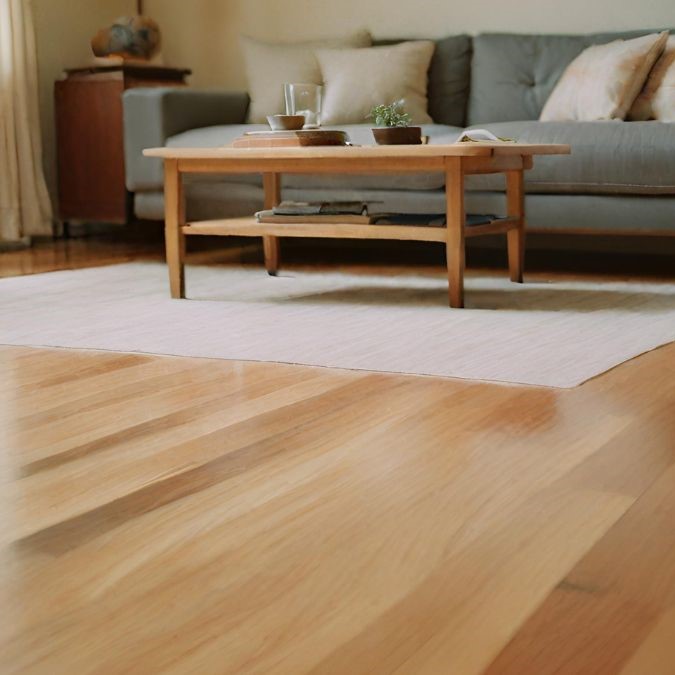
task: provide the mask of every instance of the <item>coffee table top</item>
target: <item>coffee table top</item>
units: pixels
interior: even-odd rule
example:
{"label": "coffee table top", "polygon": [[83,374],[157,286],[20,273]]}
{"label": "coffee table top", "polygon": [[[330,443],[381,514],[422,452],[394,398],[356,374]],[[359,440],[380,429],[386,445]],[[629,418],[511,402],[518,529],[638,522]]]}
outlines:
{"label": "coffee table top", "polygon": [[321,146],[299,147],[246,148],[221,147],[209,148],[160,147],[143,150],[144,156],[168,159],[280,159],[336,159],[359,158],[363,159],[388,158],[484,157],[518,155],[559,155],[570,154],[571,148],[567,144],[485,143],[464,143],[441,145]]}

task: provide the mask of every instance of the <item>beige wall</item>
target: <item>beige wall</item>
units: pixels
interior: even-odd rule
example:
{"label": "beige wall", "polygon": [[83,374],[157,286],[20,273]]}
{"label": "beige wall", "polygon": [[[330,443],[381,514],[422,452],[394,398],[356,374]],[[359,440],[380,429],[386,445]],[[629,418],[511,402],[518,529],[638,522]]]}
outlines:
{"label": "beige wall", "polygon": [[643,0],[639,2],[618,0],[146,0],[145,12],[159,21],[165,37],[164,57],[167,63],[191,67],[195,72],[192,82],[197,86],[220,86],[237,88],[246,86],[236,37],[241,33],[267,39],[290,40],[337,35],[365,27],[377,37],[437,37],[463,32],[501,31],[554,33],[559,32],[574,33],[675,26],[675,0]]}
{"label": "beige wall", "polygon": [[38,68],[41,122],[43,138],[45,171],[50,192],[54,197],[56,176],[55,163],[55,148],[53,110],[53,85],[55,80],[61,77],[64,68],[86,64],[92,56],[89,44],[90,39],[98,29],[106,25],[119,16],[135,13],[135,0],[32,0],[33,5],[38,55]]}

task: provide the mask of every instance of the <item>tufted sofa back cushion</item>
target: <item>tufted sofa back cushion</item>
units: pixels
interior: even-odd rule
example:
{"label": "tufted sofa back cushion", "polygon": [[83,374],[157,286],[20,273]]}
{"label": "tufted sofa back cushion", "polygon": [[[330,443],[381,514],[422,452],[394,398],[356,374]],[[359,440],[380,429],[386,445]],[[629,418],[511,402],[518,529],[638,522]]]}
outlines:
{"label": "tufted sofa back cushion", "polygon": [[[435,48],[428,74],[428,111],[434,123],[461,127],[465,126],[466,115],[469,93],[471,58],[471,46],[472,38],[468,35],[462,34],[435,40]],[[374,41],[375,46],[398,44],[405,40],[397,39],[383,39]]]}
{"label": "tufted sofa back cushion", "polygon": [[533,35],[511,34],[480,34],[473,39],[473,55],[468,113],[468,125],[474,125],[493,122],[535,120],[539,118],[542,108],[568,64],[589,45],[606,43],[618,39],[628,39],[659,31],[654,29],[619,33],[602,33],[583,35]]}

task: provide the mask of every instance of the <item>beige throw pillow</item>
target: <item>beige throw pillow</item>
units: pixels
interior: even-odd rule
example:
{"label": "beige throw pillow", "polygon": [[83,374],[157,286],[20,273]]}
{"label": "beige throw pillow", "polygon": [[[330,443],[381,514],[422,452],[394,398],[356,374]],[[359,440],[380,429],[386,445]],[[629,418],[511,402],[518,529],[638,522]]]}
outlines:
{"label": "beige throw pillow", "polygon": [[322,84],[321,73],[314,51],[319,48],[344,48],[367,47],[372,44],[372,39],[368,31],[361,31],[349,37],[342,39],[321,40],[291,44],[262,42],[248,37],[241,38],[244,55],[249,94],[251,99],[247,120],[251,123],[266,123],[266,116],[285,112],[285,105],[283,87],[284,83],[303,83]]}
{"label": "beige throw pillow", "polygon": [[664,122],[675,122],[675,35],[669,37],[665,50],[654,66],[648,77],[645,86],[633,105],[628,116],[632,120],[648,120],[652,119]]}
{"label": "beige throw pillow", "polygon": [[414,124],[432,123],[428,113],[427,86],[428,70],[435,46],[432,41],[414,41],[391,46],[374,47],[369,49],[319,50],[315,53],[320,64],[324,84],[324,98],[321,118],[324,125],[367,123],[368,116],[373,106],[380,104],[387,104],[403,99]]}
{"label": "beige throw pillow", "polygon": [[617,40],[607,44],[591,46],[582,52],[567,68],[544,106],[540,117],[541,121],[566,120],[597,120],[624,119],[643,86],[652,67],[663,51],[669,34],[664,32],[629,40]]}

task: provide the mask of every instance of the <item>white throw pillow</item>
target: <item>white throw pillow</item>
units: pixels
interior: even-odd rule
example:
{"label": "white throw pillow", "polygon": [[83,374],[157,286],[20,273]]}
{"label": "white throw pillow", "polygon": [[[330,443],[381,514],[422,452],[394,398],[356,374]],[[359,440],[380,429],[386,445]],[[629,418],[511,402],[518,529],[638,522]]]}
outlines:
{"label": "white throw pillow", "polygon": [[591,46],[582,52],[567,68],[544,106],[540,117],[541,121],[566,120],[599,120],[624,119],[641,90],[653,65],[663,52],[668,36],[667,31],[629,40],[617,40],[607,44]]}
{"label": "white throw pillow", "polygon": [[266,116],[285,112],[285,106],[283,85],[287,83],[303,83],[322,84],[321,73],[314,53],[317,48],[343,48],[366,47],[372,45],[372,39],[368,31],[360,31],[349,37],[289,44],[283,43],[269,43],[242,36],[241,41],[244,55],[249,94],[251,99],[247,120],[251,123],[266,123]]}
{"label": "white throw pillow", "polygon": [[413,41],[391,46],[374,47],[367,49],[317,50],[316,55],[320,65],[324,84],[324,98],[321,118],[324,125],[365,123],[372,108],[380,104],[389,104],[400,99],[404,100],[406,110],[410,115],[414,124],[432,123],[428,113],[427,84],[429,66],[436,45],[430,41]]}
{"label": "white throw pillow", "polygon": [[675,122],[675,34],[667,40],[665,50],[652,69],[642,91],[631,108],[628,118],[632,120],[648,120],[652,119],[664,122]]}

